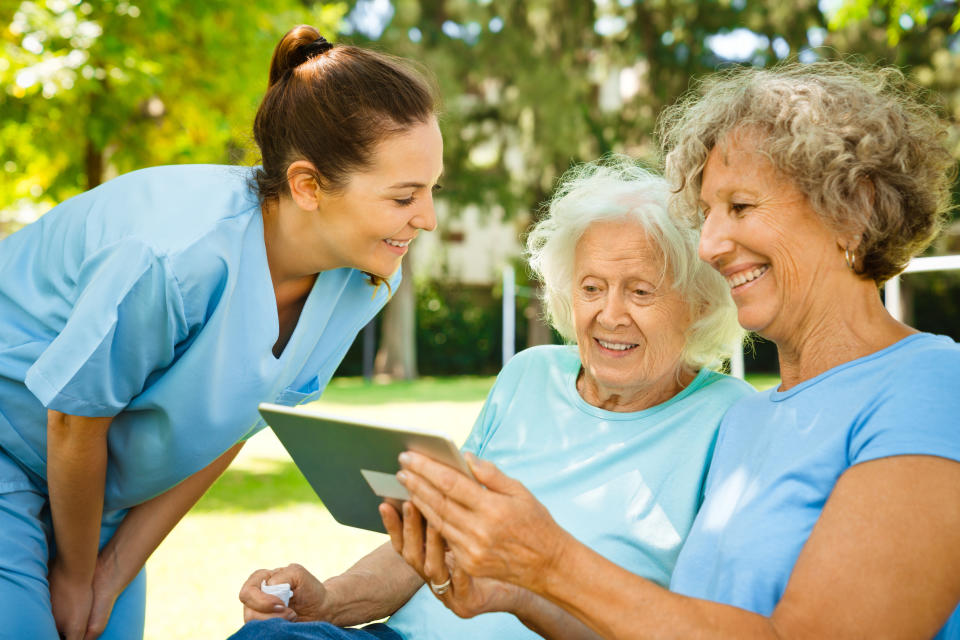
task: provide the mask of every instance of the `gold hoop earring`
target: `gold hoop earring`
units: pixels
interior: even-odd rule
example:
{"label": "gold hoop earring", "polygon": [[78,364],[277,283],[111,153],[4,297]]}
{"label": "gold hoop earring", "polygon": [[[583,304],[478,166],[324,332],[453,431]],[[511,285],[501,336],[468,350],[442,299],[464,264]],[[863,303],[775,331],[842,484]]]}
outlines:
{"label": "gold hoop earring", "polygon": [[845,247],[844,252],[845,260],[847,267],[856,272],[855,262],[856,258],[855,253],[851,253],[849,249]]}

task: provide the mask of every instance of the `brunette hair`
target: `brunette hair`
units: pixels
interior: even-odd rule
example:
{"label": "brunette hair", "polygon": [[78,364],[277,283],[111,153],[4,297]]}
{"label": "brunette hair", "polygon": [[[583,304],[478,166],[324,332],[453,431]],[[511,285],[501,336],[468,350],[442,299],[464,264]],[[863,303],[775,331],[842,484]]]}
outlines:
{"label": "brunette hair", "polygon": [[256,189],[261,202],[289,194],[287,171],[290,164],[299,160],[308,160],[316,170],[309,172],[322,188],[333,192],[343,187],[351,173],[369,166],[374,146],[388,136],[406,131],[413,125],[427,122],[436,113],[437,93],[424,74],[412,68],[408,61],[359,47],[329,44],[312,26],[300,25],[289,31],[281,40],[274,51],[269,74],[269,86],[256,115],[253,127],[254,138],[260,150],[262,167],[255,172]]}

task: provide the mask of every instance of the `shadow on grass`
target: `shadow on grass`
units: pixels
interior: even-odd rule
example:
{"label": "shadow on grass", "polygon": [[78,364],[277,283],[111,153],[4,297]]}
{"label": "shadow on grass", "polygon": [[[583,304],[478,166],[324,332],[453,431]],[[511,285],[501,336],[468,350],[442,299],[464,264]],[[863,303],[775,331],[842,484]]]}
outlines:
{"label": "shadow on grass", "polygon": [[301,473],[292,461],[264,461],[262,470],[228,469],[213,485],[194,507],[191,513],[236,512],[255,512],[287,507],[299,504],[311,504],[322,508],[322,504]]}

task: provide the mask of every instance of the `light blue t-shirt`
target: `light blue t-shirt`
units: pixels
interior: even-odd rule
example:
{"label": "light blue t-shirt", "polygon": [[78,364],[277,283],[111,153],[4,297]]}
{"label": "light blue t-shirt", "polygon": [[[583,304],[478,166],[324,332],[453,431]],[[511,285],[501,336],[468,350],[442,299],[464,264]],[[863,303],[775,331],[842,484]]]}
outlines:
{"label": "light blue t-shirt", "polygon": [[[529,349],[516,355],[501,372],[463,449],[496,463],[503,472],[521,481],[548,509],[558,524],[603,556],[633,572],[666,586],[678,553],[700,503],[702,485],[720,419],[731,404],[754,390],[742,381],[707,370],[701,371],[687,388],[663,404],[638,412],[611,412],[587,404],[576,390],[576,381],[581,365],[576,347],[547,346]],[[490,612],[465,621],[448,610],[424,587],[386,623],[409,640],[464,638],[538,638],[511,614]]]}
{"label": "light blue t-shirt", "polygon": [[81,416],[114,416],[110,431],[105,507],[108,511],[138,504],[172,487],[263,426],[255,408],[261,400],[293,405],[319,396],[358,332],[387,301],[386,286],[375,290],[359,270],[341,269],[320,273],[309,295],[294,332],[279,359],[271,353],[279,331],[276,302],[266,257],[259,201],[249,185],[253,169],[207,165],[155,167],[121,176],[59,205],[36,222],[0,242],[0,447],[40,477],[46,477],[46,408]]}
{"label": "light blue t-shirt", "polygon": [[[782,393],[773,389],[745,399],[730,409],[723,421],[707,481],[705,501],[679,557],[670,588],[682,594],[729,604],[768,616],[780,600],[797,559],[839,477],[853,464],[898,455],[933,455],[960,461],[960,347],[947,337],[918,333],[878,352],[831,369]],[[960,638],[960,615],[957,610],[938,638]]]}

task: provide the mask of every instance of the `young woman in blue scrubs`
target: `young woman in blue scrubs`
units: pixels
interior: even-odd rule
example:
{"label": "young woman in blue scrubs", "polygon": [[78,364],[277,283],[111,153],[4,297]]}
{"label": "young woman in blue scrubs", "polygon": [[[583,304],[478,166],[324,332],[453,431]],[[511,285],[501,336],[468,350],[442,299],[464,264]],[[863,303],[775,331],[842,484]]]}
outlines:
{"label": "young woman in blue scrubs", "polygon": [[271,63],[269,88],[253,124],[263,166],[255,169],[205,165],[160,167],[130,173],[67,201],[0,245],[0,638],[140,638],[143,633],[146,558],[231,461],[244,440],[263,427],[255,408],[260,401],[294,404],[318,397],[358,332],[383,305],[399,281],[400,261],[417,233],[435,228],[432,194],[442,169],[442,142],[436,120],[434,94],[427,81],[396,59],[355,47],[330,45],[312,27],[300,26],[281,39]]}

